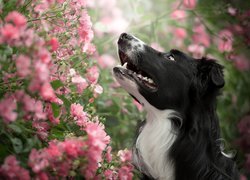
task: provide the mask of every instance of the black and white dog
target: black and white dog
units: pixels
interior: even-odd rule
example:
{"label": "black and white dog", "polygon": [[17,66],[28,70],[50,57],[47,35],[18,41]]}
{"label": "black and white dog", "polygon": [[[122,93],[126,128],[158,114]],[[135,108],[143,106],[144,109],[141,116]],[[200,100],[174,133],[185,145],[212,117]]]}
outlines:
{"label": "black and white dog", "polygon": [[140,127],[133,151],[133,162],[137,169],[143,174],[143,178],[148,179],[171,180],[234,180],[239,179],[237,169],[235,163],[226,154],[222,152],[221,147],[219,124],[216,112],[216,99],[220,89],[224,86],[223,67],[213,60],[201,59],[197,60],[177,50],[172,50],[166,53],[160,52],[148,46],[143,42],[137,38],[124,32],[119,38],[118,43],[119,55],[122,66],[118,66],[113,69],[115,77],[122,87],[138,101],[143,105],[147,113],[146,119]]}

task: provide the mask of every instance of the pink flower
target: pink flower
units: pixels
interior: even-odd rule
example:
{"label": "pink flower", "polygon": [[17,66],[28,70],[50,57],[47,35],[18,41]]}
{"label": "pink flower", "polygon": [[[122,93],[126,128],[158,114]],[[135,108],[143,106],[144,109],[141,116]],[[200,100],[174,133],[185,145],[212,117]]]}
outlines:
{"label": "pink flower", "polygon": [[[46,114],[43,109],[43,105],[42,101],[37,100],[34,105],[34,119],[37,120],[45,120],[46,118]],[[31,102],[32,104],[34,103],[32,102]]]}
{"label": "pink flower", "polygon": [[26,26],[27,21],[26,17],[21,14],[20,13],[16,11],[14,11],[10,12],[5,18],[5,21],[8,22],[13,22],[15,26],[20,27]]}
{"label": "pink flower", "polygon": [[82,106],[79,104],[73,103],[75,104],[71,104],[71,106],[70,110],[71,116],[73,116],[76,121],[77,125],[81,127],[85,127],[88,121],[89,121],[88,116],[88,114],[87,113],[83,111],[83,106]]}
{"label": "pink flower", "polygon": [[175,28],[173,31],[174,36],[177,38],[181,39],[185,39],[187,37],[187,33],[185,29],[183,28]]}
{"label": "pink flower", "polygon": [[81,94],[83,91],[84,90],[89,86],[89,85],[86,79],[82,77],[79,75],[74,75],[76,76],[72,77],[72,83],[76,84],[77,88],[77,92]]}
{"label": "pink flower", "polygon": [[91,84],[96,84],[98,80],[99,76],[99,70],[97,66],[92,66],[91,68],[87,69],[87,73],[86,76],[88,80]]}
{"label": "pink flower", "polygon": [[69,155],[70,159],[75,158],[76,158],[81,155],[84,155],[84,151],[85,143],[84,141],[81,141],[77,139],[67,139],[63,144],[63,146],[64,150],[68,157]]}
{"label": "pink flower", "polygon": [[237,55],[233,57],[233,62],[236,68],[241,71],[246,71],[250,69],[250,62],[248,58],[246,56],[242,55]]}
{"label": "pink flower", "polygon": [[220,52],[228,52],[232,51],[233,41],[233,35],[230,31],[225,29],[226,30],[222,30],[219,34],[218,48]]}
{"label": "pink flower", "polygon": [[56,51],[57,50],[59,46],[59,44],[58,40],[54,37],[50,39],[49,44],[51,47],[52,52],[53,51]]}
{"label": "pink flower", "polygon": [[41,49],[39,49],[38,54],[37,53],[39,60],[40,58],[41,62],[46,63],[44,64],[48,64],[51,60],[51,55],[47,49],[43,48]]}
{"label": "pink flower", "polygon": [[112,180],[117,179],[117,177],[116,172],[115,172],[112,170],[109,169],[105,171],[104,174],[106,180]]}
{"label": "pink flower", "polygon": [[132,168],[128,166],[123,166],[119,169],[118,174],[118,176],[120,180],[132,180],[133,174],[131,171],[132,171]]}
{"label": "pink flower", "polygon": [[96,84],[93,91],[94,93],[94,97],[96,98],[101,94],[103,93],[103,87],[98,84]]}
{"label": "pink flower", "polygon": [[92,27],[92,23],[90,19],[90,17],[87,12],[87,11],[84,10],[82,13],[80,18],[79,19],[80,26],[78,28],[78,32],[80,40],[80,42],[86,43],[91,42],[94,36],[93,32],[91,28]]}
{"label": "pink flower", "polygon": [[188,51],[191,52],[195,59],[196,58],[202,58],[200,57],[204,56],[205,50],[204,46],[195,44],[192,44],[188,46]]}
{"label": "pink flower", "polygon": [[60,148],[57,144],[57,143],[52,141],[50,142],[49,143],[48,149],[47,147],[45,150],[49,157],[49,159],[56,160],[60,158],[61,156],[62,158],[63,152],[62,148],[61,150]]}
{"label": "pink flower", "polygon": [[228,12],[231,16],[235,16],[237,12],[237,9],[232,7],[228,7],[227,12],[228,10]]}
{"label": "pink flower", "polygon": [[49,78],[49,69],[47,65],[47,64],[44,63],[40,61],[36,61],[34,67],[35,65],[34,70],[35,68],[35,79],[36,83],[47,82]]}
{"label": "pink flower", "polygon": [[90,123],[87,123],[85,130],[87,132],[88,136],[88,144],[95,147],[101,151],[103,151],[108,144],[109,144],[110,140],[110,138],[106,133],[104,129],[104,125],[97,122],[96,123],[92,122],[88,122]]}
{"label": "pink flower", "polygon": [[208,34],[206,32],[204,25],[200,23],[201,24],[196,25],[193,29],[194,35],[193,33],[192,39],[195,45],[196,44],[200,44],[206,46],[204,47],[209,47],[210,45],[210,38]]}
{"label": "pink flower", "polygon": [[121,162],[124,162],[122,163],[127,162],[128,162],[132,160],[132,152],[130,150],[126,149],[124,150],[122,150],[118,151],[118,155],[120,158]]}
{"label": "pink flower", "polygon": [[0,30],[0,34],[3,42],[8,42],[6,43],[11,44],[13,40],[17,40],[19,37],[20,36],[19,29],[11,24],[7,24],[3,26]]}
{"label": "pink flower", "polygon": [[196,5],[196,0],[183,0],[183,3],[184,7],[188,8],[189,9],[194,9]]}
{"label": "pink flower", "polygon": [[8,96],[6,97],[0,101],[0,115],[3,119],[5,123],[9,123],[15,121],[17,117],[17,113],[15,111],[17,107],[16,102],[16,101],[13,96]]}
{"label": "pink flower", "polygon": [[52,87],[50,83],[47,82],[43,84],[40,90],[40,94],[45,101],[47,101],[54,102],[55,98],[56,100],[57,98]]}
{"label": "pink flower", "polygon": [[28,163],[30,167],[31,167],[33,172],[37,173],[41,172],[47,168],[49,166],[48,155],[46,151],[40,150],[39,151],[35,149],[32,149],[30,154],[29,157],[29,161]]}
{"label": "pink flower", "polygon": [[19,162],[17,161],[15,156],[11,155],[11,156],[6,157],[4,163],[0,168],[0,174],[3,179],[8,179],[25,180],[30,180],[30,178],[29,171],[25,169],[20,166],[19,167]]}
{"label": "pink flower", "polygon": [[181,20],[185,18],[186,18],[186,12],[183,10],[176,10],[171,13],[171,18]]}
{"label": "pink flower", "polygon": [[25,55],[19,55],[16,60],[16,62],[17,74],[21,77],[25,77],[30,74],[30,68],[31,62],[29,57]]}
{"label": "pink flower", "polygon": [[107,54],[103,54],[105,55],[100,56],[97,58],[98,64],[101,68],[110,68],[114,67],[115,63],[115,59],[111,56]]}

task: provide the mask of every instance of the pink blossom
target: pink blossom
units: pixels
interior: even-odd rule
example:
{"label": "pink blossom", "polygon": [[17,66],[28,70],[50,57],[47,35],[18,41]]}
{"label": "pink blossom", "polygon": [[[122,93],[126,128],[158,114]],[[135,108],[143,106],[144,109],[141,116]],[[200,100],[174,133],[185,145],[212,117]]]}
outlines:
{"label": "pink blossom", "polygon": [[210,38],[208,34],[206,32],[205,28],[203,24],[200,23],[196,25],[193,29],[194,35],[193,33],[192,39],[194,44],[198,44],[202,45],[206,47],[209,47],[210,45]]}
{"label": "pink blossom", "polygon": [[93,93],[94,91],[94,97],[96,98],[101,94],[103,93],[103,87],[100,85],[98,84],[97,83],[94,87]]}
{"label": "pink blossom", "polygon": [[236,68],[241,71],[246,71],[250,69],[250,62],[248,58],[246,56],[242,55],[237,55],[233,57],[233,62]]}
{"label": "pink blossom", "polygon": [[127,162],[128,162],[132,160],[132,152],[130,150],[126,149],[124,150],[122,150],[118,151],[118,155],[120,158],[121,162],[124,162],[122,163]]}
{"label": "pink blossom", "polygon": [[108,144],[109,144],[110,140],[110,138],[106,133],[104,129],[104,125],[97,122],[91,122],[87,123],[85,130],[87,132],[88,136],[88,143],[92,146],[94,146],[102,151],[103,151]]}
{"label": "pink blossom", "polygon": [[25,94],[23,97],[22,101],[23,103],[23,109],[26,113],[31,112],[35,112],[35,106],[36,102],[35,99],[31,98],[29,95]]}
{"label": "pink blossom", "polygon": [[228,10],[228,12],[231,16],[235,16],[237,12],[237,9],[232,7],[228,7],[227,12]]}
{"label": "pink blossom", "polygon": [[83,111],[83,106],[82,106],[79,104],[73,103],[75,104],[71,104],[71,106],[70,110],[71,116],[73,116],[76,121],[77,125],[81,127],[85,127],[89,119],[88,120],[88,115],[87,113]]}
{"label": "pink blossom", "polygon": [[174,36],[177,38],[181,39],[185,39],[187,37],[187,33],[185,29],[183,28],[175,28],[173,31]]}
{"label": "pink blossom", "polygon": [[59,44],[58,40],[54,37],[50,39],[49,44],[51,47],[52,52],[53,51],[56,51],[57,50],[59,46]]}
{"label": "pink blossom", "polygon": [[63,144],[63,146],[64,150],[68,157],[69,156],[71,158],[78,158],[76,157],[80,156],[84,155],[84,151],[85,143],[84,141],[80,141],[77,139],[67,139]]}
{"label": "pink blossom", "polygon": [[33,121],[32,125],[35,129],[36,127],[37,132],[36,132],[38,136],[41,140],[47,140],[48,135],[48,131],[50,128],[49,124],[47,122],[39,120],[35,121]]}
{"label": "pink blossom", "polygon": [[232,51],[233,41],[233,35],[230,31],[225,29],[226,30],[222,30],[219,34],[219,36],[218,47],[219,51],[224,52],[228,52]]}
{"label": "pink blossom", "polygon": [[16,62],[17,74],[21,77],[25,77],[30,74],[31,71],[30,70],[31,61],[29,57],[25,55],[19,55],[16,60]]}
{"label": "pink blossom", "polygon": [[43,48],[41,50],[40,48],[37,55],[39,59],[40,59],[42,63],[48,64],[51,60],[51,55],[47,49]]}
{"label": "pink blossom", "polygon": [[84,10],[82,13],[80,18],[79,19],[80,26],[78,28],[78,33],[80,38],[80,42],[83,42],[84,43],[92,41],[92,40],[94,36],[93,32],[91,28],[92,27],[92,23],[90,19],[90,17],[87,12],[87,11]]}
{"label": "pink blossom", "polygon": [[53,101],[57,98],[52,87],[50,83],[47,82],[43,84],[40,90],[40,94],[45,101],[55,102]]}
{"label": "pink blossom", "polygon": [[35,70],[35,80],[37,83],[46,82],[48,81],[49,77],[49,70],[48,65],[40,61],[36,61],[34,66]]}
{"label": "pink blossom", "polygon": [[82,52],[86,53],[90,55],[94,54],[96,50],[95,46],[91,43],[89,42],[88,42],[84,43],[84,45],[82,47]]}
{"label": "pink blossom", "polygon": [[104,175],[106,180],[112,180],[117,179],[117,176],[115,171],[108,169],[109,170],[105,170]]}
{"label": "pink blossom", "polygon": [[98,80],[99,76],[99,70],[97,66],[93,66],[89,68],[88,67],[86,76],[88,80],[91,84],[96,84]]}
{"label": "pink blossom", "polygon": [[10,96],[6,96],[5,98],[0,101],[0,115],[3,119],[5,123],[9,123],[15,121],[17,117],[17,113],[15,112],[17,107],[16,103],[16,99],[15,101],[14,97]]}
{"label": "pink blossom", "polygon": [[8,22],[13,22],[15,26],[20,27],[26,26],[27,21],[26,17],[21,14],[20,13],[16,11],[14,11],[10,12],[5,18],[5,21]]}
{"label": "pink blossom", "polygon": [[171,14],[171,18],[181,20],[185,18],[186,18],[186,12],[183,10],[174,10]]}
{"label": "pink blossom", "polygon": [[[46,118],[46,114],[43,109],[43,105],[42,101],[37,100],[34,105],[34,116],[35,120],[45,120]],[[34,103],[32,102],[31,102],[32,104]]]}
{"label": "pink blossom", "polygon": [[1,28],[0,29],[0,35],[2,36],[0,36],[2,40],[0,41],[6,42],[11,45],[13,41],[13,40],[17,40],[19,37],[20,36],[19,29],[11,24],[7,24],[5,25]]}
{"label": "pink blossom", "polygon": [[204,46],[195,44],[192,44],[188,46],[188,51],[191,52],[195,59],[196,58],[202,58],[200,57],[204,56],[205,50]]}
{"label": "pink blossom", "polygon": [[98,64],[101,68],[110,68],[114,67],[115,63],[115,59],[111,56],[107,54],[103,54],[105,55],[102,55],[97,58]]}
{"label": "pink blossom", "polygon": [[63,149],[60,148],[60,147],[56,142],[52,141],[50,142],[49,143],[48,149],[47,147],[45,150],[48,155],[50,160],[56,160],[63,156]]}
{"label": "pink blossom", "polygon": [[131,171],[132,171],[132,168],[128,166],[123,166],[119,169],[118,174],[119,179],[124,180],[132,180],[133,174]]}
{"label": "pink blossom", "polygon": [[74,75],[76,76],[72,77],[72,83],[75,84],[76,84],[77,88],[77,92],[81,94],[83,91],[84,90],[89,86],[89,85],[86,79],[82,77],[79,75]]}
{"label": "pink blossom", "polygon": [[196,5],[196,0],[183,0],[183,3],[184,7],[188,8],[189,9],[194,9]]}
{"label": "pink blossom", "polygon": [[29,180],[30,178],[29,171],[25,169],[20,166],[18,161],[17,161],[15,156],[11,155],[7,157],[6,156],[4,163],[0,168],[0,174],[3,179],[7,179],[24,180]]}
{"label": "pink blossom", "polygon": [[49,166],[48,155],[46,151],[40,150],[39,151],[35,149],[32,149],[30,154],[29,157],[29,161],[28,163],[30,167],[31,167],[33,172],[38,173],[44,170]]}
{"label": "pink blossom", "polygon": [[82,116],[83,110],[83,106],[82,106],[79,104],[73,103],[75,104],[71,104],[71,115],[74,117],[78,118]]}

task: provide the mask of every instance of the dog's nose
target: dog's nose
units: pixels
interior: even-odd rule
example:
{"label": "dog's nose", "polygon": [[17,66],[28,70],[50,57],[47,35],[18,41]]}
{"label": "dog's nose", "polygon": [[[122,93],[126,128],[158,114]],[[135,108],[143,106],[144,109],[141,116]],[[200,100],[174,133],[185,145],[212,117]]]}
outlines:
{"label": "dog's nose", "polygon": [[124,40],[130,40],[134,38],[130,35],[126,33],[123,33],[121,34],[119,39]]}

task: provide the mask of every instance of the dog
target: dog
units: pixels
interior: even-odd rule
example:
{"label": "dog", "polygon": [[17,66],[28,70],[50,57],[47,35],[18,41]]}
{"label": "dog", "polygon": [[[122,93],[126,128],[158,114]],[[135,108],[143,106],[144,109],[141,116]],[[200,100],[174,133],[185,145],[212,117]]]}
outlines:
{"label": "dog", "polygon": [[144,120],[138,129],[138,134],[133,149],[133,163],[137,169],[142,173],[142,179],[175,180],[235,180],[239,179],[239,174],[235,163],[233,159],[222,151],[220,131],[218,118],[216,112],[216,99],[225,83],[223,75],[223,66],[219,64],[214,60],[204,58],[200,59],[195,59],[180,51],[176,50],[171,50],[168,52],[160,52],[152,48],[139,39],[132,35],[123,32],[118,39],[118,52],[121,63],[122,64],[113,68],[113,73],[116,79],[123,88],[135,99],[144,106],[146,113],[146,120]]}

